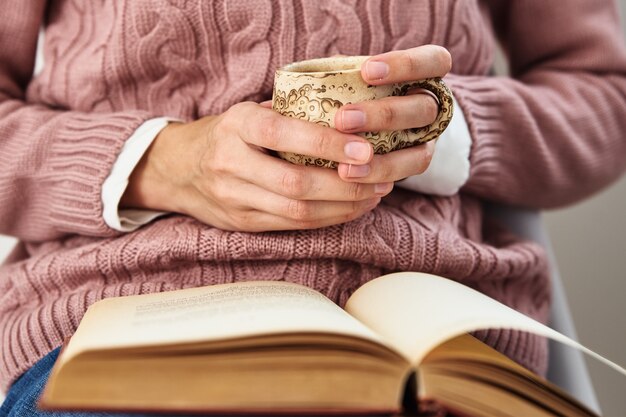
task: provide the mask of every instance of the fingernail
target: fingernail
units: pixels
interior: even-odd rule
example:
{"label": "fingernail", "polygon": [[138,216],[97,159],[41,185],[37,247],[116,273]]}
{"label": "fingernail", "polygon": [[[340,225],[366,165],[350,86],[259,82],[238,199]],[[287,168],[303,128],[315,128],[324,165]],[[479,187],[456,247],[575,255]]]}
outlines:
{"label": "fingernail", "polygon": [[347,177],[352,178],[361,178],[367,176],[370,172],[370,166],[368,165],[355,165],[349,164],[351,165],[348,165]]}
{"label": "fingernail", "polygon": [[343,110],[341,116],[342,126],[344,130],[351,130],[359,128],[365,125],[365,113],[359,110]]}
{"label": "fingernail", "polygon": [[365,162],[369,160],[372,150],[371,146],[367,143],[354,141],[356,142],[348,142],[344,147],[344,152],[347,157],[357,160]]}
{"label": "fingernail", "polygon": [[380,80],[385,78],[389,73],[389,67],[386,63],[377,61],[368,61],[366,64],[365,70],[368,80]]}
{"label": "fingernail", "polygon": [[393,186],[393,183],[389,182],[391,183],[381,183],[375,184],[374,189],[375,193],[379,195],[383,195],[388,194],[391,190]]}

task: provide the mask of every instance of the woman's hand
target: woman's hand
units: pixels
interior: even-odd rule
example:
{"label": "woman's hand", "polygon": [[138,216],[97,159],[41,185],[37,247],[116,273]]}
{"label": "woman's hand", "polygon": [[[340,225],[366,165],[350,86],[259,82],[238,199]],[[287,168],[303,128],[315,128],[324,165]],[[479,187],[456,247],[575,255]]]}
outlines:
{"label": "woman's hand", "polygon": [[317,228],[341,223],[355,219],[375,207],[383,196],[391,191],[393,184],[389,181],[361,183],[343,181],[334,169],[295,165],[267,154],[267,149],[310,155],[340,162],[346,166],[357,167],[372,162],[373,150],[371,144],[357,135],[344,133],[308,122],[285,117],[262,105],[247,102],[234,105],[221,116],[211,116],[186,124],[176,123],[168,125],[157,137],[134,171],[121,203],[121,207],[145,208],[187,214],[207,224],[226,230],[249,231],[262,231]]}
{"label": "woman's hand", "polygon": [[[388,130],[399,130],[426,126],[434,122],[439,111],[437,101],[428,93],[422,93],[418,90],[404,97],[392,97],[346,105],[339,110],[335,117],[335,125],[338,130],[349,133]],[[371,57],[362,67],[361,73],[364,80],[372,85],[379,85],[414,81],[434,77],[443,77],[451,70],[451,55],[445,48],[433,45],[426,45],[406,50],[391,52]],[[434,151],[435,141],[426,144],[392,152],[384,155],[375,155],[369,164],[353,165],[346,163],[339,164],[338,169],[339,174],[344,180],[352,182],[369,183],[394,182],[425,171],[429,165]]]}

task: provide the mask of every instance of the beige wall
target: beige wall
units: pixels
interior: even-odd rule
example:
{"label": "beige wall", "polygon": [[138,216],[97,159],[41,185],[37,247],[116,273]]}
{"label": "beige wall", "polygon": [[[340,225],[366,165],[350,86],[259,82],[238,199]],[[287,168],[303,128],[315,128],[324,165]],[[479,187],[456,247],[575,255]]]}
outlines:
{"label": "beige wall", "polygon": [[[546,213],[544,217],[552,240],[560,270],[581,342],[621,364],[626,365],[626,177],[589,200],[570,208]],[[626,416],[626,380],[594,361],[588,361],[595,388],[605,416]],[[622,16],[626,16],[626,0],[620,0]]]}
{"label": "beige wall", "polygon": [[[548,228],[580,340],[584,344],[622,365],[626,364],[626,204],[626,177],[619,182],[595,197],[572,208],[546,213],[544,217]],[[626,416],[626,382],[623,376],[619,377],[612,371],[594,361],[588,361],[595,388],[603,410],[606,416]]]}

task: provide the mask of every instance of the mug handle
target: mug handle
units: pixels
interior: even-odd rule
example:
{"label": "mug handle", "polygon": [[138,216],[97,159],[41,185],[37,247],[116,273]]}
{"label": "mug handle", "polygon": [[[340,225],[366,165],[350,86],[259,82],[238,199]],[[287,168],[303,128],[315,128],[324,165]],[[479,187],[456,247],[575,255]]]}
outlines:
{"label": "mug handle", "polygon": [[395,86],[392,96],[405,96],[409,90],[420,88],[431,92],[437,100],[439,105],[439,111],[436,120],[430,125],[420,128],[406,129],[409,135],[410,141],[403,144],[398,144],[397,149],[404,148],[425,143],[438,138],[448,126],[453,115],[454,108],[452,94],[448,87],[441,78],[430,78],[413,82],[400,83]]}

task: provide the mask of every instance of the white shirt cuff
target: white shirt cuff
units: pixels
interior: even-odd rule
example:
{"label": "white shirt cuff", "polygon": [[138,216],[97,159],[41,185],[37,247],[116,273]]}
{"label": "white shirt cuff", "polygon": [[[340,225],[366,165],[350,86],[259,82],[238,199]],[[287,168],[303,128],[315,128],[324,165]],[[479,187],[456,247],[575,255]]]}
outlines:
{"label": "white shirt cuff", "polygon": [[469,178],[470,166],[469,158],[472,141],[470,132],[464,114],[457,101],[453,97],[454,105],[454,114],[448,127],[437,140],[432,160],[428,168],[424,173],[407,178],[396,183],[400,187],[426,194],[442,196],[450,196],[456,194]]}
{"label": "white shirt cuff", "polygon": [[101,195],[103,203],[103,219],[109,227],[122,232],[130,232],[151,221],[158,217],[169,213],[149,210],[133,209],[119,210],[119,204],[128,184],[130,175],[146,151],[160,132],[169,122],[178,120],[164,117],[148,120],[138,127],[125,143],[112,167],[110,174],[103,183]]}

